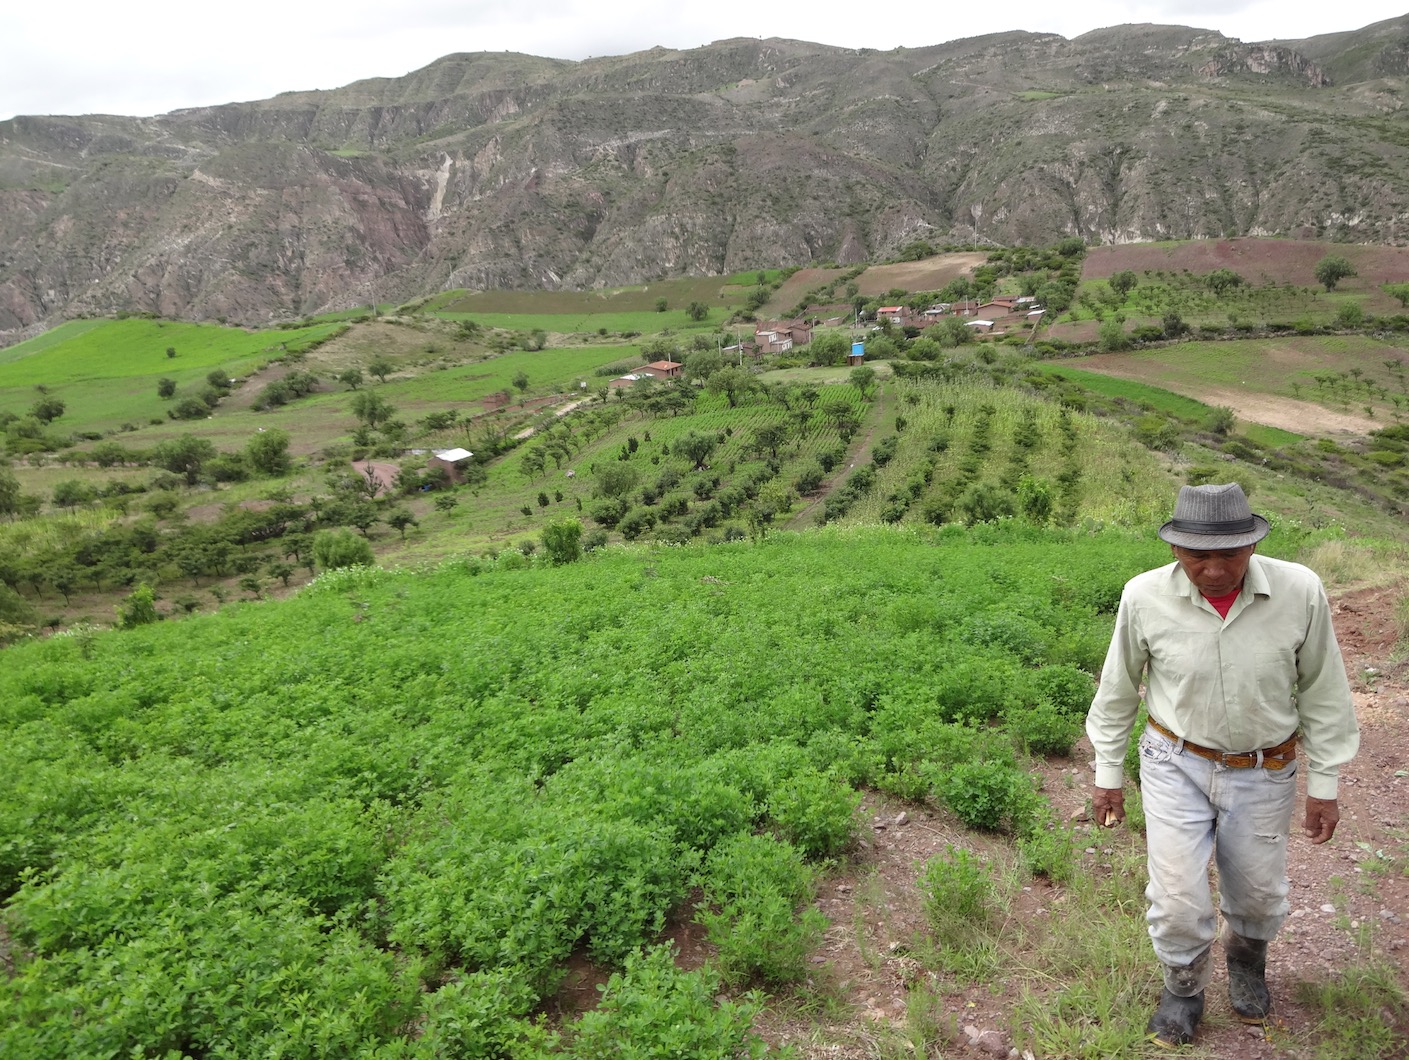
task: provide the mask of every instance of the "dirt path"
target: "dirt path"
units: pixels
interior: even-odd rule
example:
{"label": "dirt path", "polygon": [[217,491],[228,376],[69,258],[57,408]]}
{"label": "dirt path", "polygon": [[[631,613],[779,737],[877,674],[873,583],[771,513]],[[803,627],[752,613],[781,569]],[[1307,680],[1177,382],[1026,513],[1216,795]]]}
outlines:
{"label": "dirt path", "polygon": [[780,527],[787,530],[801,530],[815,525],[815,512],[819,511],[833,491],[840,487],[852,469],[868,461],[876,434],[892,416],[895,400],[892,388],[885,385],[889,377],[879,378],[875,384],[879,388],[878,395],[862,424],[859,444],[845,455],[846,463],[837,465],[831,477],[816,494],[807,499],[807,503]]}
{"label": "dirt path", "polygon": [[[1360,753],[1341,773],[1341,824],[1331,844],[1312,847],[1295,828],[1289,848],[1290,918],[1269,950],[1268,975],[1275,1015],[1266,1027],[1248,1027],[1233,1019],[1226,999],[1226,975],[1219,960],[1196,1047],[1202,1060],[1307,1060],[1304,1043],[1317,1016],[1298,996],[1298,984],[1333,982],[1341,970],[1373,959],[1396,970],[1401,988],[1409,991],[1409,807],[1409,670],[1394,662],[1396,647],[1395,609],[1402,591],[1391,588],[1332,595],[1335,621],[1362,729]],[[807,1060],[870,1060],[877,1037],[904,1034],[912,991],[934,976],[908,954],[907,941],[928,929],[916,881],[923,863],[954,845],[972,846],[976,839],[948,811],[869,793],[862,811],[869,824],[851,868],[826,877],[816,903],[832,924],[813,960],[817,975],[835,985],[850,1003],[836,1022],[765,1014],[761,1030],[775,1042],[790,1041]],[[944,981],[933,984],[944,1011],[937,1016],[958,1031],[942,1055],[956,1057],[1005,1056],[1013,1045],[1008,1029],[1024,988],[1017,980],[998,979],[967,986]],[[1081,822],[1091,779],[1092,750],[1083,738],[1069,757],[1041,763],[1041,788],[1062,818]],[[1062,890],[1034,879],[1009,913],[1027,919],[1062,916]],[[1120,829],[1110,834],[1093,832],[1083,858],[1085,872],[1108,871],[1113,847],[1134,845],[1142,858],[1143,838]],[[988,1035],[975,1044],[963,1029]]]}

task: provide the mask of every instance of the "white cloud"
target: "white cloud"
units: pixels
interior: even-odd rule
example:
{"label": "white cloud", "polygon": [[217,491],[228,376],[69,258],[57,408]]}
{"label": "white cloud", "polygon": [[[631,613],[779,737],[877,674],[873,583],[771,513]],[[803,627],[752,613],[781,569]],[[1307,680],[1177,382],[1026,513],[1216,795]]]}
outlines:
{"label": "white cloud", "polygon": [[583,0],[406,0],[395,7],[371,0],[246,0],[235,8],[207,8],[175,0],[141,0],[134,4],[73,0],[66,5],[11,5],[0,40],[0,119],[17,114],[106,113],[146,115],[183,107],[267,98],[281,91],[336,87],[367,77],[397,77],[452,52],[507,50],[567,59],[628,53],[655,45],[687,49],[734,36],[781,37],[841,46],[881,48],[917,47],[1009,28],[1076,36],[1092,29],[1132,22],[1176,23],[1213,29],[1244,40],[1288,39],[1349,30],[1404,13],[1395,0],[1364,0],[1351,11],[1304,0],[1140,0],[1130,3],[1103,0],[1068,6],[1020,0],[995,8],[1004,24],[980,10],[937,9],[911,0],[888,0],[862,8],[796,0],[719,0],[712,4],[663,5],[642,0],[618,0],[609,5]]}

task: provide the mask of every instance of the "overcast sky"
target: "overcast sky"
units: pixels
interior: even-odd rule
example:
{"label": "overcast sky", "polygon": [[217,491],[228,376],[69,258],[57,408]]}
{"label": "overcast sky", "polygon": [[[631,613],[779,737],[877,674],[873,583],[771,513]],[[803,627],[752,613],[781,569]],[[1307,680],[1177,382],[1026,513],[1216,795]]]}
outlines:
{"label": "overcast sky", "polygon": [[274,0],[242,0],[229,4],[197,4],[184,0],[78,0],[16,3],[0,16],[0,120],[19,114],[115,114],[145,116],[187,107],[269,98],[281,91],[336,88],[362,78],[402,75],[453,52],[509,50],[564,59],[623,54],[659,45],[683,50],[734,36],[781,37],[847,47],[919,47],[1006,29],[1053,32],[1069,38],[1096,28],[1142,22],[1186,25],[1215,30],[1245,41],[1292,39],[1358,28],[1406,13],[1409,0],[1356,0],[1348,5],[1307,0],[1011,0],[1001,4],[940,6],[907,0],[838,5],[827,0],[712,0],[708,3],[648,3],[643,0]]}

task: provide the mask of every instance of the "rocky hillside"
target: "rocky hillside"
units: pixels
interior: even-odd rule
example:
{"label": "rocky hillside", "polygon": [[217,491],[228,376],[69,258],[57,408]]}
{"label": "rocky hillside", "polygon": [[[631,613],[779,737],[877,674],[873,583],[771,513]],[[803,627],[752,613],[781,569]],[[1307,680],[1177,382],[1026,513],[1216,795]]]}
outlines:
{"label": "rocky hillside", "polygon": [[732,39],[684,52],[661,49],[576,63],[507,53],[450,55],[408,76],[140,119],[108,116],[21,117],[0,124],[0,342],[74,314],[128,309],[252,323],[448,287],[585,287],[750,267],[883,257],[912,242],[1043,243],[1073,234],[1097,242],[1277,233],[1380,243],[1401,238],[1409,194],[1409,118],[1399,108],[1409,71],[1409,16],[1357,30],[1299,41],[1248,44],[1185,26],[1120,26],[1072,39],[1018,31],[889,52],[840,49],[788,40]]}

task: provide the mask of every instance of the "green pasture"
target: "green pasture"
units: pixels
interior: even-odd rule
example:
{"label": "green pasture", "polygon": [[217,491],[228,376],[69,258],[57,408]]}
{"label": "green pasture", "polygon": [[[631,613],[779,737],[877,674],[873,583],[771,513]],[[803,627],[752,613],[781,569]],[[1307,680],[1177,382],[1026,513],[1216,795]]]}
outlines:
{"label": "green pasture", "polygon": [[[1147,377],[1178,388],[1197,391],[1201,387],[1234,387],[1256,392],[1309,398],[1317,388],[1317,375],[1345,373],[1378,380],[1398,390],[1402,385],[1388,363],[1405,359],[1404,348],[1369,335],[1293,336],[1235,341],[1194,341],[1120,356]],[[1083,365],[1085,357],[1066,361],[1041,363],[1038,370],[1061,373]]]}
{"label": "green pasture", "polygon": [[[47,340],[47,333],[9,349],[0,368],[0,390],[42,384],[54,389],[78,381],[149,377],[154,379],[180,371],[209,370],[218,366],[230,368],[232,375],[258,362],[294,352],[331,335],[342,325],[328,324],[287,330],[249,331],[232,327],[135,318],[101,323],[63,336],[61,341]],[[176,357],[167,357],[167,348],[175,348]]]}
{"label": "green pasture", "polygon": [[515,331],[530,331],[538,329],[554,334],[619,334],[630,332],[645,334],[667,330],[696,330],[718,328],[732,310],[726,307],[714,306],[705,320],[694,321],[681,309],[663,312],[641,311],[600,312],[581,314],[525,313],[521,314],[450,311],[440,311],[436,315],[449,320],[471,320],[484,327]]}
{"label": "green pasture", "polygon": [[1085,388],[1108,397],[1118,398],[1186,419],[1202,419],[1212,410],[1204,403],[1158,387],[1126,379],[1071,367],[1080,362],[1079,358],[1072,361],[1055,362],[1039,362],[1032,367],[1043,373],[1071,380]]}
{"label": "green pasture", "polygon": [[[664,280],[621,288],[579,291],[451,291],[436,296],[420,308],[437,314],[472,315],[477,321],[482,316],[585,316],[648,313],[658,318],[669,318],[671,313],[683,310],[690,302],[699,301],[717,310],[732,306],[733,301],[741,301],[746,292],[736,284],[756,280],[757,272],[749,274],[754,280],[713,277],[693,277]],[[655,304],[664,297],[668,305],[667,313],[655,313]],[[725,288],[733,286],[735,290],[727,294]]]}
{"label": "green pasture", "polygon": [[457,367],[440,369],[405,379],[393,379],[377,390],[390,400],[403,399],[425,401],[478,401],[491,394],[508,388],[518,400],[520,393],[512,384],[519,371],[528,375],[528,396],[567,391],[578,381],[588,381],[587,393],[592,394],[609,379],[595,375],[598,368],[619,362],[635,367],[641,363],[639,346],[587,346],[551,348],[538,351],[514,351]]}
{"label": "green pasture", "polygon": [[0,365],[38,354],[67,342],[87,332],[111,323],[105,319],[70,320],[32,338],[0,350]]}

